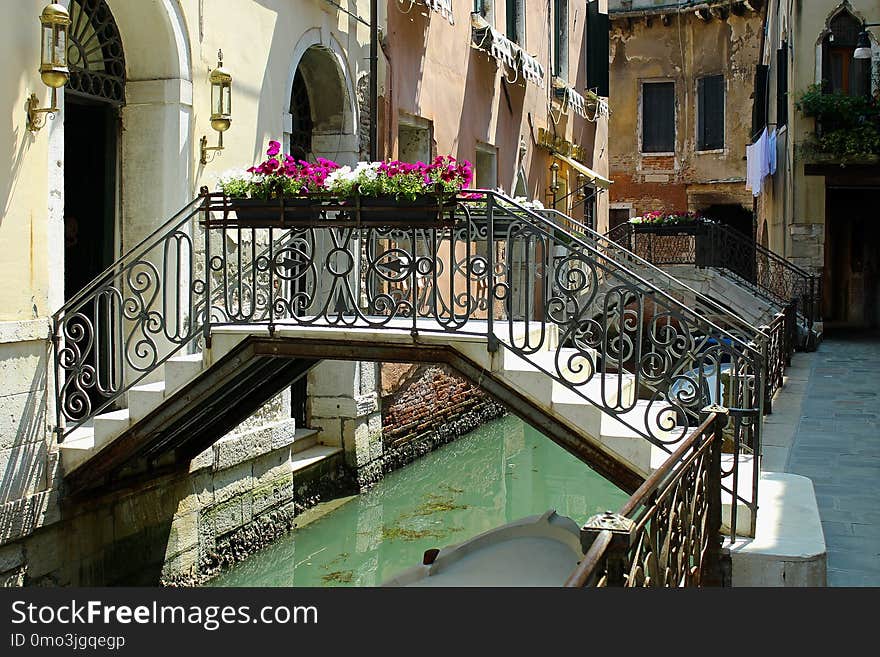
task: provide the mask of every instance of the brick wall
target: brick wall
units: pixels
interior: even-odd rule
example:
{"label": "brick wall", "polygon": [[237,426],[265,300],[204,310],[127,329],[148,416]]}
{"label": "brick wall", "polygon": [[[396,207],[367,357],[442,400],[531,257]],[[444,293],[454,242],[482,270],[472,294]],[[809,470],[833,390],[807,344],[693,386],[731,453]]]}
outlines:
{"label": "brick wall", "polygon": [[422,455],[475,429],[485,422],[503,416],[507,411],[501,404],[446,366],[442,365],[428,365],[405,371],[396,384],[387,384],[383,372],[383,392],[390,390],[382,401],[382,412],[385,470],[394,469]]}

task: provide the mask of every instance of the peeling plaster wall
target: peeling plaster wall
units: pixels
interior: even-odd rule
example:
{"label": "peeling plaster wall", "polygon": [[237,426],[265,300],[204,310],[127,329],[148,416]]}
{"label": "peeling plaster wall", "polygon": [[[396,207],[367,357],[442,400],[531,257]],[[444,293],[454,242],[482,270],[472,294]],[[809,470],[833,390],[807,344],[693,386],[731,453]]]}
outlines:
{"label": "peeling plaster wall", "polygon": [[[691,11],[662,20],[660,14],[646,18],[616,18],[612,12],[611,45],[611,75],[610,170],[615,183],[611,191],[611,203],[631,204],[636,215],[652,210],[694,210],[718,203],[738,203],[751,210],[751,195],[745,188],[745,148],[750,139],[752,85],[760,41],[761,16],[754,12],[703,21]],[[675,82],[676,123],[674,156],[642,154],[640,116],[641,82],[652,80],[671,80]],[[696,151],[697,121],[697,82],[700,77],[722,73],[725,77],[725,145],[722,151]]]}
{"label": "peeling plaster wall", "polygon": [[[554,100],[552,114],[548,112],[552,44],[548,30],[549,3],[529,2],[526,13],[525,50],[539,61],[546,73],[542,87],[509,74],[512,82],[504,81],[503,68],[485,52],[471,48],[471,2],[453,3],[455,26],[417,2],[408,12],[408,3],[389,0],[388,33],[383,46],[388,72],[380,103],[387,115],[380,142],[387,157],[399,155],[398,130],[400,114],[420,117],[432,123],[435,154],[448,154],[474,161],[478,142],[497,147],[497,184],[512,193],[519,164],[520,138],[526,143],[524,162],[529,196],[548,204],[549,152],[535,145],[539,127],[552,131],[593,154],[588,166],[604,176],[608,171],[608,118],[591,123],[570,111],[564,113]],[[582,94],[586,85],[586,13],[584,4],[571,3],[569,10],[569,62],[567,82]],[[506,33],[506,3],[494,0],[494,25],[502,34]],[[600,194],[596,215],[599,226],[607,225],[607,194]],[[560,175],[571,189],[575,185],[577,172],[563,166]],[[599,10],[606,10],[604,0]]]}

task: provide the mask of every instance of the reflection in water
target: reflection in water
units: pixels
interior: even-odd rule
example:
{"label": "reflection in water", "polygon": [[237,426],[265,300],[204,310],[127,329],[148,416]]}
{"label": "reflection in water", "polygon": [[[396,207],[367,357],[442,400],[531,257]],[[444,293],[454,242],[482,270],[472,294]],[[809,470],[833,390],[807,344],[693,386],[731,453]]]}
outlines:
{"label": "reflection in water", "polygon": [[489,424],[391,474],[372,489],[286,537],[209,583],[216,586],[313,586],[336,585],[377,586],[399,572],[420,562],[425,549],[458,543],[484,531],[552,508],[581,524],[591,515],[608,509],[617,510],[626,498],[624,493],[527,425],[511,416]]}

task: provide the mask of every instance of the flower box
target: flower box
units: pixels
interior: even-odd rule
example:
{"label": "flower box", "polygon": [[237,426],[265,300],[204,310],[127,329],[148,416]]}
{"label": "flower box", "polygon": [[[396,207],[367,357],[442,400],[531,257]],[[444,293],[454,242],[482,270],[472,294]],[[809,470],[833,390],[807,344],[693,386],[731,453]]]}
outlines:
{"label": "flower box", "polygon": [[313,164],[281,153],[281,143],[270,140],[265,162],[247,169],[227,172],[218,178],[219,194],[213,194],[207,204],[206,222],[208,226],[230,227],[239,226],[262,227],[391,227],[398,228],[451,226],[454,222],[454,211],[459,193],[473,179],[472,165],[466,161],[459,162],[453,156],[437,156],[431,163],[391,161],[385,162],[361,162],[354,166],[343,165],[318,157]]}
{"label": "flower box", "polygon": [[254,228],[368,227],[387,228],[429,228],[448,227],[454,224],[454,212],[457,203],[457,199],[432,195],[421,195],[415,199],[401,199],[391,196],[342,198],[334,195],[317,193],[306,197],[285,197],[271,200],[257,199],[228,198],[218,195],[218,200],[208,205],[208,210],[215,212],[206,225],[210,227],[221,228],[241,227]]}

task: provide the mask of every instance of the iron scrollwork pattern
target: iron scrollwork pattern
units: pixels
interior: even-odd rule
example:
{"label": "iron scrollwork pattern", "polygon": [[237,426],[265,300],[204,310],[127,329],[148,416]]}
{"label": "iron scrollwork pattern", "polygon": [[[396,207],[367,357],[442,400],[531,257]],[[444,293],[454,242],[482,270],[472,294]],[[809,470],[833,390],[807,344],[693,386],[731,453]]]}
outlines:
{"label": "iron scrollwork pattern", "polygon": [[721,584],[720,549],[721,478],[724,474],[720,467],[721,436],[714,432],[715,422],[713,418],[689,437],[685,450],[680,450],[662,466],[663,477],[652,478],[626,502],[620,515],[605,514],[617,520],[616,524],[592,517],[582,531],[591,536],[592,542],[583,560],[567,582],[567,586],[619,586],[631,588],[664,587],[678,588]]}
{"label": "iron scrollwork pattern", "polygon": [[124,256],[64,305],[54,316],[58,424],[69,432],[102,411],[110,408],[124,393],[198,336],[199,323],[195,311],[196,300],[205,288],[204,281],[197,277],[197,258],[189,223],[197,215],[201,199],[191,203],[151,237]]}
{"label": "iron scrollwork pattern", "polygon": [[[175,353],[208,337],[212,327],[227,325],[309,326],[476,335],[486,338],[490,349],[498,345],[669,453],[700,423],[701,410],[711,403],[746,409],[760,409],[765,377],[763,354],[741,333],[714,323],[627,267],[627,254],[615,252],[497,193],[475,190],[459,198],[455,207],[436,221],[395,220],[394,211],[366,222],[344,206],[327,205],[308,210],[300,221],[276,219],[250,225],[238,219],[225,196],[205,193],[66,304],[56,316],[59,416],[73,428],[109,406]],[[757,449],[759,421],[737,436],[738,444]]]}
{"label": "iron scrollwork pattern", "polygon": [[821,278],[813,275],[770,250],[743,233],[722,224],[708,223],[674,226],[636,225],[625,223],[617,226],[609,232],[609,238],[646,260],[656,265],[688,264],[724,269],[757,294],[784,308],[793,303],[808,329],[821,319]]}

